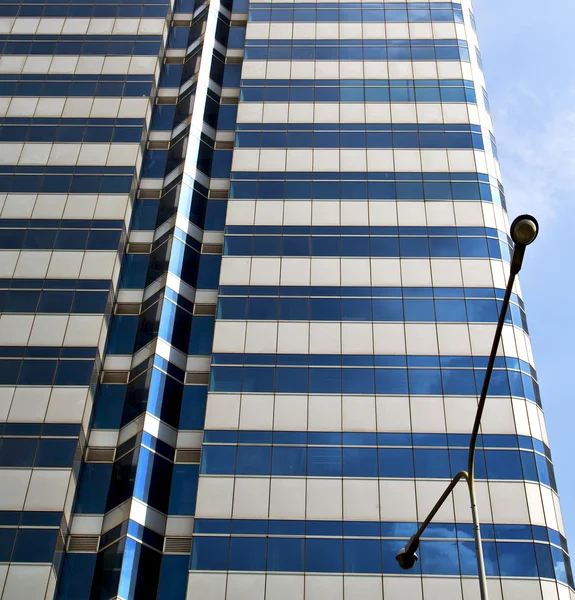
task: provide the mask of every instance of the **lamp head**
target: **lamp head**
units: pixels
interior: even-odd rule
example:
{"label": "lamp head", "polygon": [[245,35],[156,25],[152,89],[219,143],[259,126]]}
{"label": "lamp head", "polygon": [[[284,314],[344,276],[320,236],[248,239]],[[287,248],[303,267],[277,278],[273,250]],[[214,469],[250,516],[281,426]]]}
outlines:
{"label": "lamp head", "polygon": [[418,560],[418,556],[416,552],[410,552],[404,548],[396,555],[396,559],[400,568],[404,570],[409,570],[413,568]]}
{"label": "lamp head", "polygon": [[510,232],[511,237],[514,243],[519,245],[526,246],[532,243],[536,239],[539,232],[539,225],[537,221],[533,216],[526,214],[517,217],[511,225]]}
{"label": "lamp head", "polygon": [[414,535],[409,540],[405,547],[401,549],[399,553],[396,555],[396,559],[401,569],[408,570],[414,567],[418,559],[417,551],[419,544],[419,538]]}

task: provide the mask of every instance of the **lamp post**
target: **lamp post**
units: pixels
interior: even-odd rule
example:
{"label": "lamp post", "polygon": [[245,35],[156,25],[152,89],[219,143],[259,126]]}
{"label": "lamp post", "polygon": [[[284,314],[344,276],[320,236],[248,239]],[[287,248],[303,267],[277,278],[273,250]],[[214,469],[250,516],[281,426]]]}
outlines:
{"label": "lamp post", "polygon": [[521,215],[514,220],[510,229],[511,237],[515,245],[510,265],[510,274],[501,308],[484,379],[469,446],[467,471],[460,471],[452,480],[443,494],[425,519],[415,535],[411,537],[406,546],[397,554],[396,559],[401,568],[407,570],[413,568],[418,559],[417,554],[420,539],[425,530],[460,480],[465,479],[469,491],[474,534],[481,600],[488,600],[487,584],[476,499],[474,470],[476,443],[491,377],[510,301],[513,286],[517,275],[521,269],[526,247],[534,241],[538,235],[539,227],[537,220],[530,215]]}

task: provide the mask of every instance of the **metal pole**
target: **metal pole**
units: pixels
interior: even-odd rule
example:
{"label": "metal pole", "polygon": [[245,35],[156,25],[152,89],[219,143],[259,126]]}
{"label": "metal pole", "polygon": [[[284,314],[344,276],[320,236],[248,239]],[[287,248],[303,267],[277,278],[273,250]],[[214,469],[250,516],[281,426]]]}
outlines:
{"label": "metal pole", "polygon": [[503,302],[501,308],[481,392],[470,442],[468,458],[468,474],[467,481],[470,497],[476,553],[481,600],[488,600],[487,583],[481,537],[475,490],[474,468],[475,464],[475,453],[478,435],[494,365],[509,305],[513,287],[517,273],[513,267],[514,261],[512,261],[512,266]]}
{"label": "metal pole", "polygon": [[488,600],[488,596],[487,583],[482,545],[479,519],[475,493],[475,482],[473,476],[469,476],[466,478],[469,491],[473,523],[475,545],[476,551],[476,557],[478,569],[478,576],[480,591],[480,596],[481,600]]}
{"label": "metal pole", "polygon": [[483,383],[469,446],[468,461],[468,471],[460,471],[452,480],[417,532],[408,542],[402,552],[414,554],[419,546],[419,541],[426,528],[449,496],[461,478],[465,478],[469,491],[473,525],[481,600],[488,600],[487,580],[486,575],[476,497],[474,473],[476,444],[490,382],[496,358],[516,276],[520,269],[525,249],[524,245],[516,244],[511,262],[510,274],[500,312]]}

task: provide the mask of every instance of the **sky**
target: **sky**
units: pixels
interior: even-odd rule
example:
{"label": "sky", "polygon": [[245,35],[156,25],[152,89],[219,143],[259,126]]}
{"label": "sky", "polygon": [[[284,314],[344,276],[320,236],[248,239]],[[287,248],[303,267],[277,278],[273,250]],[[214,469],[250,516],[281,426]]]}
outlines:
{"label": "sky", "polygon": [[575,367],[575,322],[570,316],[575,294],[575,268],[569,261],[573,247],[570,220],[575,214],[575,47],[572,42],[575,7],[573,0],[554,0],[546,10],[539,0],[475,0],[474,7],[486,80],[510,218],[525,212],[531,212],[540,222],[540,236],[528,250],[521,276],[521,282],[535,358],[567,535],[575,550],[575,480],[573,476],[575,412],[574,391],[570,387],[570,376]]}

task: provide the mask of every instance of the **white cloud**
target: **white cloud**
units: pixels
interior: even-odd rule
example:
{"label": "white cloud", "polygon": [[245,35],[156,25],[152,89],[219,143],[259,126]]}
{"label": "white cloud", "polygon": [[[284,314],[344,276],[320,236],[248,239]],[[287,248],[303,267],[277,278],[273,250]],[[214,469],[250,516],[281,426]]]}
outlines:
{"label": "white cloud", "polygon": [[555,94],[551,91],[539,94],[526,87],[519,86],[513,88],[505,97],[497,99],[493,117],[508,205],[511,214],[518,212],[532,212],[542,221],[555,219],[566,202],[572,203],[575,196],[575,107],[575,89]]}

